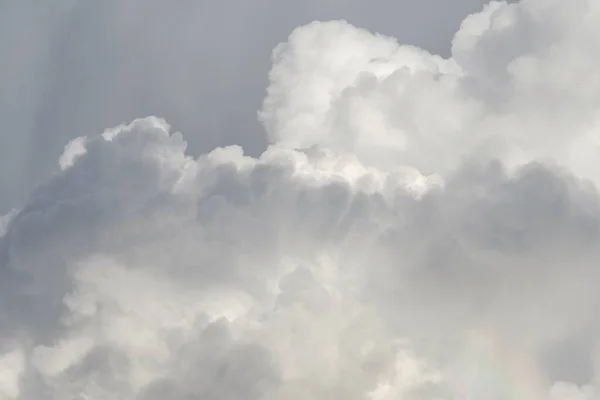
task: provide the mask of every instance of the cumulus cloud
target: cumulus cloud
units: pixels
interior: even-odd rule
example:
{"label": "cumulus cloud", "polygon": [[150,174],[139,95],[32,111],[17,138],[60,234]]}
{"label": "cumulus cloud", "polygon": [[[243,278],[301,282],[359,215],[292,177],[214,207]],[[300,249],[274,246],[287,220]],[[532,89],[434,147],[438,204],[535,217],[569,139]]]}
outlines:
{"label": "cumulus cloud", "polygon": [[25,200],[27,195],[56,171],[55,163],[66,143],[84,133],[95,132],[147,115],[159,115],[186,134],[190,154],[197,156],[220,146],[235,144],[242,145],[247,153],[256,156],[264,152],[266,141],[256,115],[264,95],[272,48],[298,26],[314,20],[346,19],[359,25],[398,37],[402,41],[447,54],[452,34],[466,14],[477,10],[487,0],[458,0],[441,3],[437,0],[402,1],[388,0],[371,0],[368,4],[360,0],[268,0],[176,1],[164,0],[100,1],[56,0],[41,3],[36,0],[0,1],[0,119],[3,127],[0,138],[0,213],[5,213]]}
{"label": "cumulus cloud", "polygon": [[197,157],[189,151],[186,136],[159,117],[140,118],[101,132],[88,131],[65,145],[54,175],[38,187],[21,206],[0,219],[0,399],[283,399],[518,399],[589,400],[597,398],[600,297],[596,293],[600,237],[597,161],[597,121],[599,72],[594,68],[600,10],[592,0],[523,0],[518,3],[494,2],[466,19],[454,37],[451,57],[442,57],[340,21],[310,23],[297,29],[274,52],[267,93],[260,115],[269,146],[260,156],[247,155],[241,146],[218,147]]}

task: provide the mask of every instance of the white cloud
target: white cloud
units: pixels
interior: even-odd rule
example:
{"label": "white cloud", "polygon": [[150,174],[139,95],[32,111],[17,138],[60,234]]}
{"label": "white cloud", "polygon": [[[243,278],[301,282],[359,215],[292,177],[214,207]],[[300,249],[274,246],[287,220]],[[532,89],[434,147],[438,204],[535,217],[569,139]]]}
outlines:
{"label": "white cloud", "polygon": [[595,180],[594,162],[598,154],[598,140],[594,133],[598,123],[598,75],[593,58],[598,45],[593,32],[597,18],[594,6],[585,1],[565,2],[547,2],[534,0],[511,4],[492,2],[479,14],[468,16],[453,41],[452,58],[445,60],[419,49],[397,45],[393,39],[376,36],[343,23],[316,24],[300,28],[292,34],[289,42],[276,51],[276,64],[270,73],[271,84],[262,115],[273,142],[293,147],[307,147],[317,144],[356,154],[362,162],[382,168],[405,164],[430,172],[450,172],[460,165],[466,157],[499,157],[508,163],[520,164],[537,158],[548,159],[564,164],[579,176]]}
{"label": "white cloud", "polygon": [[0,398],[5,399],[16,399],[19,395],[19,377],[24,368],[24,355],[18,350],[13,350],[1,355],[0,358]]}
{"label": "white cloud", "polygon": [[[516,4],[494,3],[467,19],[454,39],[452,57],[445,59],[342,22],[313,23],[299,28],[275,51],[268,92],[261,115],[271,146],[259,157],[247,156],[240,146],[219,147],[194,159],[187,151],[187,141],[162,118],[147,117],[69,142],[59,160],[61,170],[40,186],[18,210],[2,219],[0,244],[0,395],[10,399],[285,399],[464,399],[468,398],[586,400],[596,398],[600,298],[596,294],[600,237],[600,209],[595,141],[598,100],[593,89],[600,79],[594,63],[600,12],[591,0],[524,0]],[[582,355],[565,374],[551,357],[583,347]]]}

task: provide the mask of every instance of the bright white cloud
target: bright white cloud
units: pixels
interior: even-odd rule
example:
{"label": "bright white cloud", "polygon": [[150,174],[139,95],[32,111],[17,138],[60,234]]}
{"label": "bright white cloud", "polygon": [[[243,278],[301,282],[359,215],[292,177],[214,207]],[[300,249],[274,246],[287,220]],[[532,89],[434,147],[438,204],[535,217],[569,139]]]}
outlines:
{"label": "bright white cloud", "polygon": [[[523,0],[519,3],[496,2],[466,19],[453,41],[452,57],[446,59],[338,21],[313,23],[299,28],[275,50],[267,95],[260,114],[271,146],[259,157],[246,156],[240,146],[221,147],[195,158],[187,153],[187,141],[161,118],[147,117],[69,142],[59,160],[61,170],[36,190],[25,204],[0,220],[0,399],[229,399],[294,400],[307,399],[460,399],[589,400],[597,398],[599,310],[600,207],[598,186],[596,135],[600,98],[596,95],[600,74],[595,68],[600,9],[592,0]],[[565,373],[560,354],[582,353]]]}
{"label": "bright white cloud", "polygon": [[271,83],[262,116],[274,142],[296,147],[307,147],[317,144],[356,154],[362,162],[382,168],[406,164],[431,172],[450,172],[459,166],[466,157],[498,157],[511,164],[520,164],[540,157],[563,163],[579,176],[595,180],[594,162],[598,154],[599,144],[595,132],[598,122],[598,75],[592,58],[598,44],[594,37],[597,10],[586,2],[560,2],[525,1],[514,4],[491,2],[481,13],[468,16],[454,39],[452,58],[445,60],[419,49],[396,45],[393,39],[376,36],[343,23],[317,24],[300,28],[275,53],[276,64],[271,72]]}

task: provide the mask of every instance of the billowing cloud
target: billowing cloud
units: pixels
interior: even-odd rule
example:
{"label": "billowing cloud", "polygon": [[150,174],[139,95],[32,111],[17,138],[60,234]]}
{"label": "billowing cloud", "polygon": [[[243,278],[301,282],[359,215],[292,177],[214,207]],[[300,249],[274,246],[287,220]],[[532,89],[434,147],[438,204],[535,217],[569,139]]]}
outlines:
{"label": "billowing cloud", "polygon": [[415,44],[448,55],[451,37],[464,16],[479,9],[488,0],[420,1],[371,0],[367,3],[361,0],[258,0],[182,1],[160,0],[105,0],[101,1],[57,0],[42,2],[35,0],[0,1],[0,119],[3,127],[0,136],[0,213],[8,212],[55,171],[55,162],[67,142],[85,133],[98,132],[141,116],[158,115],[186,134],[190,154],[197,156],[220,146],[235,144],[242,145],[247,153],[256,156],[264,152],[266,141],[256,115],[264,95],[272,48],[287,37],[294,28],[314,20],[344,19],[361,26],[398,37],[402,42]]}
{"label": "billowing cloud", "polygon": [[596,171],[600,72],[595,67],[600,10],[592,0],[523,0],[518,3],[494,2],[465,20],[454,38],[451,57],[441,57],[339,21],[310,23],[297,29],[275,49],[267,94],[260,114],[269,147],[259,156],[246,155],[242,146],[218,147],[199,156],[192,155],[183,134],[159,117],[140,118],[102,132],[89,131],[65,145],[54,175],[34,191],[26,202],[0,220],[0,399],[259,399],[263,400],[338,399],[463,399],[590,400],[598,398],[599,279],[600,229],[599,175]]}

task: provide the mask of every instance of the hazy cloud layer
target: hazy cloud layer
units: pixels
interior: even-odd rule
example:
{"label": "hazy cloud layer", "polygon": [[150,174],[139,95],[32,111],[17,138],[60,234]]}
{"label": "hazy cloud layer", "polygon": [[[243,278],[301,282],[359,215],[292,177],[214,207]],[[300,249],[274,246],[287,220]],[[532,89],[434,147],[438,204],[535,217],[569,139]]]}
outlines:
{"label": "hazy cloud layer", "polygon": [[[518,3],[493,2],[464,21],[452,42],[452,57],[441,57],[340,21],[310,23],[298,28],[274,50],[267,93],[259,116],[269,148],[259,155],[247,156],[239,145],[220,147],[197,156],[187,148],[188,132],[180,133],[159,117],[141,118],[102,132],[91,121],[54,161],[58,171],[38,187],[22,205],[0,219],[0,399],[250,399],[279,400],[324,399],[423,400],[460,399],[589,400],[598,398],[599,295],[600,221],[598,146],[600,7],[594,0],[523,0]],[[140,85],[145,90],[169,93],[163,86]]]}

